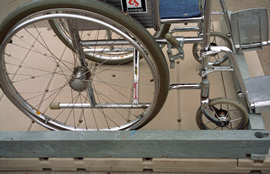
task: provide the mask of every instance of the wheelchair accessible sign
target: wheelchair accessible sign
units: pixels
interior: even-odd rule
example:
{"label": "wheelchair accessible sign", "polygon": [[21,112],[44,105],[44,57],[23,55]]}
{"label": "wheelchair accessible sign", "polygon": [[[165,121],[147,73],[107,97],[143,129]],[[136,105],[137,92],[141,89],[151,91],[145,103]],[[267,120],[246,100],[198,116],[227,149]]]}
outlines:
{"label": "wheelchair accessible sign", "polygon": [[122,9],[123,11],[127,13],[147,13],[147,1],[145,0],[123,0],[121,1]]}

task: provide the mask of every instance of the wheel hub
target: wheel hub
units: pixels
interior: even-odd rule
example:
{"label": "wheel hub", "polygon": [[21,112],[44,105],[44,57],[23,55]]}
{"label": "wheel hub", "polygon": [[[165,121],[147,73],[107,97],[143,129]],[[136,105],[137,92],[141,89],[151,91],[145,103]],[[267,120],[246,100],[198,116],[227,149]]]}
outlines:
{"label": "wheel hub", "polygon": [[88,85],[88,81],[90,78],[91,74],[88,68],[84,67],[80,67],[82,66],[74,68],[74,70],[71,78],[69,82],[70,87],[74,90],[80,92],[81,92],[87,89]]}
{"label": "wheel hub", "polygon": [[217,113],[217,117],[221,122],[222,123],[218,126],[225,127],[230,123],[230,122],[227,116],[228,116],[228,111],[221,109],[216,112]]}

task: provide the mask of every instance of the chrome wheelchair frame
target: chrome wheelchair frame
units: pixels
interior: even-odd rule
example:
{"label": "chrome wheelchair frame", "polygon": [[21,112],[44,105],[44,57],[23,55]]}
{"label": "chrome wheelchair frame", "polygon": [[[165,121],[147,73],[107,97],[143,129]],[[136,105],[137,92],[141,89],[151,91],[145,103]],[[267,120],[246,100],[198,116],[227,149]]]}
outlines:
{"label": "chrome wheelchair frame", "polygon": [[[224,46],[214,45],[210,43],[211,30],[212,0],[206,0],[204,5],[200,2],[203,12],[201,16],[188,18],[159,19],[159,10],[154,11],[151,21],[150,25],[142,23],[142,25],[152,27],[159,31],[160,24],[164,25],[178,23],[199,23],[200,27],[186,28],[178,28],[169,32],[161,30],[162,34],[155,34],[157,38],[153,39],[141,25],[135,21],[138,15],[133,16],[119,10],[113,9],[112,17],[104,11],[112,7],[95,0],[89,2],[87,9],[81,4],[77,5],[65,0],[61,0],[55,4],[50,1],[48,9],[36,3],[21,8],[4,21],[1,28],[0,49],[2,55],[1,85],[8,98],[29,117],[46,128],[54,130],[88,130],[86,122],[86,128],[81,129],[76,126],[74,115],[74,126],[66,125],[68,118],[63,123],[57,120],[61,112],[53,118],[45,114],[49,110],[66,110],[71,109],[68,116],[77,109],[81,109],[79,124],[83,122],[85,109],[96,110],[102,113],[108,128],[102,129],[97,126],[96,130],[109,130],[138,129],[151,121],[160,110],[167,96],[168,90],[195,89],[201,89],[201,106],[198,111],[200,117],[204,116],[219,128],[228,128],[232,121],[240,121],[239,125],[231,129],[244,129],[248,122],[248,112],[259,112],[267,109],[268,105],[264,104],[262,109],[257,110],[256,105],[248,100],[248,91],[238,66],[232,49]],[[59,38],[73,52],[76,66],[70,68],[66,63],[62,61],[62,66],[66,66],[72,73],[66,76],[66,70],[61,69],[53,72],[53,77],[61,74],[65,76],[66,80],[64,87],[70,88],[72,98],[70,102],[59,102],[58,93],[44,94],[43,99],[52,101],[44,110],[40,112],[41,104],[29,104],[28,100],[33,99],[34,95],[28,99],[16,89],[15,82],[12,78],[13,72],[9,74],[9,54],[6,50],[10,45],[15,44],[16,32],[23,29],[32,36],[27,27],[33,24],[35,31],[39,29],[34,24],[44,20],[48,20],[52,29]],[[201,43],[200,59],[202,66],[199,74],[202,79],[200,83],[176,84],[169,84],[166,92],[166,86],[169,82],[165,58],[157,45],[167,45],[169,60],[173,69],[175,60],[184,58],[183,45],[187,43]],[[96,72],[101,73],[109,69],[106,64],[114,64],[123,65],[133,61],[131,77],[132,77],[131,98],[127,103],[122,102],[117,103],[105,97],[105,93],[96,92],[96,85],[100,85],[101,81],[106,87],[107,82],[100,79],[93,79]],[[233,120],[229,117],[230,109],[226,110],[212,106],[209,96],[210,87],[209,74],[218,71],[228,71],[234,73],[239,87],[238,95],[243,97],[246,101],[245,106],[237,101],[223,99],[215,102],[230,104],[239,109],[241,117]],[[154,91],[152,103],[140,102],[139,98],[140,82],[139,72],[144,69],[139,67],[144,57],[149,70],[153,76],[150,81],[154,83]],[[125,123],[115,124],[116,128],[109,127],[109,121],[115,122],[105,113],[104,109],[123,109],[130,115],[135,116],[134,120],[125,117]],[[104,29],[107,39],[83,40],[78,31],[89,30],[96,30],[97,28]],[[233,39],[237,36],[236,31],[240,29],[232,27],[224,1],[219,0],[224,18],[228,31],[227,36]],[[245,44],[240,42],[234,49],[249,49],[268,44],[268,35],[264,36],[265,31],[259,30],[261,36],[257,44],[249,43]],[[210,63],[210,57],[224,52],[229,60],[229,66],[216,66]],[[198,37],[175,37],[171,34],[180,31],[198,31]],[[101,51],[109,55],[126,54],[116,61],[111,58],[99,61]],[[59,58],[51,51],[44,51],[43,55],[48,54],[56,62],[56,68],[60,67]],[[153,5],[150,11],[157,9],[159,0],[147,1]],[[109,87],[121,95],[120,89],[116,90],[120,85],[114,83]],[[42,41],[36,39],[42,46],[49,50],[42,36],[38,34]],[[202,129],[211,129],[198,119],[198,126]],[[17,21],[18,13],[25,11],[29,12]],[[86,52],[89,52],[93,60],[91,64],[88,63]],[[31,80],[47,75],[43,74],[38,76],[31,76]],[[142,110],[140,114],[132,114],[135,109]],[[15,21],[14,26],[7,25],[9,21]],[[103,70],[97,71],[96,67],[105,66]],[[118,34],[117,39],[113,38],[113,33]],[[130,45],[134,46],[134,48],[121,47]],[[173,54],[171,49],[176,49],[177,53]],[[74,93],[78,93],[78,97],[73,98]],[[97,49],[98,46],[103,46],[106,48]],[[151,47],[147,44],[153,44],[154,51]],[[258,13],[264,15],[260,8]],[[19,70],[24,63],[17,66]],[[92,9],[91,5],[96,5],[96,8]],[[139,31],[145,33],[141,37]],[[83,97],[79,96],[83,93],[87,93]],[[119,111],[114,111],[123,117]],[[113,79],[118,75],[112,74]],[[151,57],[160,57],[159,60]],[[122,61],[124,57],[128,61]],[[46,93],[51,90],[45,89]],[[93,10],[88,13],[88,9]],[[143,37],[148,37],[145,41]],[[33,6],[36,10],[32,11]],[[110,1],[113,3],[118,1]],[[100,95],[99,99],[96,95]]]}

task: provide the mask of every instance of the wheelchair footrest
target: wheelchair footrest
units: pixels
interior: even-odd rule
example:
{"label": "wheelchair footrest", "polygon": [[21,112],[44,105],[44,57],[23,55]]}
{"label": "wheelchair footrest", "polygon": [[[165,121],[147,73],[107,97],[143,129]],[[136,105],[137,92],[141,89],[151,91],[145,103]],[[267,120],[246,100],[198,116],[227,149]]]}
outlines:
{"label": "wheelchair footrest", "polygon": [[262,76],[258,77],[251,78],[244,80],[247,93],[248,100],[250,105],[252,105],[250,107],[254,109],[255,113],[259,113],[268,112],[270,111],[270,92],[269,88],[270,84],[270,76]]}
{"label": "wheelchair footrest", "polygon": [[232,38],[236,49],[239,50],[248,50],[261,48],[268,40],[268,18],[267,9],[265,8],[257,8],[253,9],[248,9],[236,12],[231,14],[231,20]]}

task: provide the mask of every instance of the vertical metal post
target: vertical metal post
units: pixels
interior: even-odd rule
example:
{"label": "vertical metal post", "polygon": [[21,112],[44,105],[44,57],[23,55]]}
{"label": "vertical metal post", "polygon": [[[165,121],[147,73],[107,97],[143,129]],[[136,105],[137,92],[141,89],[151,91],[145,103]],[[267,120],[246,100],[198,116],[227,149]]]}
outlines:
{"label": "vertical metal post", "polygon": [[[212,0],[206,0],[205,4],[204,13],[204,20],[203,37],[203,52],[208,51],[209,51],[210,45],[210,36],[211,20],[211,14],[212,4]],[[206,70],[208,69],[209,60],[209,56],[203,57],[203,61],[202,59],[203,65],[203,69]]]}
{"label": "vertical metal post", "polygon": [[[112,38],[111,31],[107,29],[106,31],[106,35],[108,40],[112,40]],[[110,51],[113,51],[114,48],[111,44],[109,47]]]}
{"label": "vertical metal post", "polygon": [[[87,67],[88,64],[87,63],[85,58],[85,54],[83,50],[83,47],[80,43],[81,39],[79,35],[79,32],[72,27],[72,21],[71,19],[67,19],[67,22],[70,36],[71,36],[72,43],[75,50],[78,55],[78,57],[80,61],[82,67]],[[93,86],[92,85],[92,81],[90,78],[87,83],[87,91],[89,98],[90,106],[93,107],[97,104],[96,103]],[[81,73],[78,75],[83,76]],[[94,71],[97,69],[95,68],[93,71]],[[84,74],[85,76],[85,71]]]}
{"label": "vertical metal post", "polygon": [[[212,0],[207,0],[205,1],[204,14],[204,19],[203,36],[203,48],[202,53],[206,52],[210,50],[210,37],[211,19],[211,12]],[[203,77],[202,78],[202,84],[203,88],[202,89],[201,96],[204,98],[208,98],[210,83],[208,79],[207,75]],[[203,69],[204,71],[208,70],[209,66],[209,56],[207,55],[203,55],[202,58],[202,63]],[[204,85],[206,81],[207,81],[207,85]]]}
{"label": "vertical metal post", "polygon": [[229,36],[230,36],[232,32],[231,27],[230,20],[229,19],[229,15],[225,4],[224,0],[219,0],[220,6],[223,13],[223,16],[227,27],[229,34],[228,32]]}
{"label": "vertical metal post", "polygon": [[80,43],[80,37],[78,31],[75,30],[72,26],[72,20],[68,19],[67,20],[67,21],[69,32],[71,39],[74,49],[78,55],[79,61],[80,59],[81,66],[87,67],[87,63],[85,59],[85,55],[81,44]]}
{"label": "vertical metal post", "polygon": [[[210,56],[206,54],[203,54],[204,53],[211,50],[210,45],[210,38],[211,18],[211,14],[212,4],[212,0],[206,0],[205,2],[204,15],[203,41],[202,58],[202,69],[203,71],[207,71],[209,68],[209,58]],[[209,104],[209,96],[210,86],[210,82],[207,75],[203,76],[202,75],[202,79],[201,86],[202,86],[201,91],[201,108],[204,115],[212,122],[213,122],[218,125],[222,125],[222,122],[213,115],[210,109]]]}
{"label": "vertical metal post", "polygon": [[133,54],[134,58],[133,62],[134,64],[134,68],[133,72],[134,70],[133,85],[133,102],[134,104],[138,104],[139,102],[139,62],[140,58],[139,53],[135,48],[134,50],[134,56]]}

